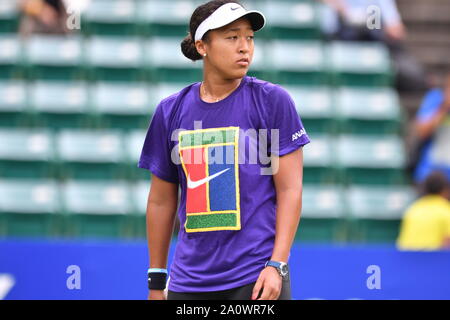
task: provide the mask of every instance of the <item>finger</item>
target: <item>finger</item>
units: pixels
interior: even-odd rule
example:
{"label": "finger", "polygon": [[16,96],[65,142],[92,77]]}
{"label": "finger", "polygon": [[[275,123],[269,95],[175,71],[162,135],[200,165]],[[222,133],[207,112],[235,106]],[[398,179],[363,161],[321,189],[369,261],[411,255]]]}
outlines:
{"label": "finger", "polygon": [[263,280],[259,278],[256,283],[253,289],[252,294],[252,300],[256,300],[258,297],[262,288],[263,284]]}
{"label": "finger", "polygon": [[281,292],[281,288],[276,288],[278,289],[274,291],[274,295],[273,300],[278,300],[279,296],[280,298]]}
{"label": "finger", "polygon": [[270,297],[272,293],[272,289],[269,287],[263,287],[263,291],[260,298],[257,300],[269,300]]}

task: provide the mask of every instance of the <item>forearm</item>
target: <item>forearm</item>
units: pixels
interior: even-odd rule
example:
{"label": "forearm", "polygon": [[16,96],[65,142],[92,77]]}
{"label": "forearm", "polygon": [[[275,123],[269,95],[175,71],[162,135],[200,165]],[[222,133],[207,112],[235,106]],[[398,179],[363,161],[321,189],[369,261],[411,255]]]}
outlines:
{"label": "forearm", "polygon": [[277,193],[276,226],[276,233],[273,253],[271,259],[277,261],[288,262],[289,255],[299,223],[301,214],[301,190],[293,188],[293,189],[284,190]]}
{"label": "forearm", "polygon": [[149,253],[150,263],[150,268],[167,268],[168,253],[171,241],[176,213],[176,205],[165,205],[154,203],[149,201],[147,212],[147,233]]}

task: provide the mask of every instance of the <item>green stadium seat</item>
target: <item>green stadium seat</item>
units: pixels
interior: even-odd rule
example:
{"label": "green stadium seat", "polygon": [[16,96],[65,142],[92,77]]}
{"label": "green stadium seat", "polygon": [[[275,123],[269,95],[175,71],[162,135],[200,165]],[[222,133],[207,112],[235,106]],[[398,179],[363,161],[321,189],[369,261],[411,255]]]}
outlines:
{"label": "green stadium seat", "polygon": [[189,22],[192,13],[198,5],[204,3],[200,1],[195,1],[177,0],[173,1],[155,0],[142,0],[138,2],[137,19],[141,27],[142,33],[148,36],[179,37],[180,41],[187,35]]}
{"label": "green stadium seat", "polygon": [[26,126],[28,123],[27,94],[26,85],[23,81],[10,80],[12,81],[0,81],[0,127],[9,127]]}
{"label": "green stadium seat", "polygon": [[346,182],[351,184],[355,183],[360,184],[401,184],[406,182],[404,169],[405,163],[405,155],[403,143],[397,136],[389,135],[381,136],[341,135],[337,143],[337,162],[345,177]]}
{"label": "green stadium seat", "polygon": [[134,210],[133,218],[134,220],[134,233],[137,237],[142,238],[146,238],[146,213],[148,197],[151,185],[150,180],[140,180],[135,183],[131,188],[133,200]]}
{"label": "green stadium seat", "polygon": [[138,27],[135,22],[137,17],[137,4],[142,1],[126,0],[92,0],[82,15],[83,22],[86,27],[81,29],[88,34],[105,35],[135,35],[138,31]]}
{"label": "green stadium seat", "polygon": [[408,205],[410,205],[415,197],[415,192],[410,186],[373,186],[367,185],[365,186],[351,186],[346,193],[347,201],[349,205],[349,210],[352,220],[351,240],[359,242],[385,242],[394,243],[398,236],[401,219]]}
{"label": "green stadium seat", "polygon": [[327,87],[308,87],[285,85],[284,87],[292,97],[295,103],[297,111],[306,129],[309,134],[320,134],[337,133],[336,113],[331,92]]}
{"label": "green stadium seat", "polygon": [[86,41],[86,58],[88,67],[90,71],[90,80],[118,81],[139,81],[145,79],[145,73],[143,69],[143,50],[140,39],[131,37],[127,37],[107,36],[103,37],[94,36]]}
{"label": "green stadium seat", "polygon": [[355,88],[348,87],[337,90],[335,98],[337,109],[341,124],[341,132],[356,134],[400,134],[401,119],[401,109],[398,95],[392,88]]}
{"label": "green stadium seat", "polygon": [[59,194],[59,187],[53,180],[0,179],[0,236],[6,236],[49,237],[58,235],[61,227]]}
{"label": "green stadium seat", "polygon": [[312,2],[273,1],[269,1],[262,5],[261,8],[262,12],[266,15],[268,23],[268,30],[270,37],[280,39],[319,39],[321,35],[319,25],[319,16],[316,4]]}
{"label": "green stadium seat", "polygon": [[21,66],[23,57],[22,56],[22,44],[16,34],[0,34],[0,79],[15,79],[24,78],[23,69]]}
{"label": "green stadium seat", "polygon": [[161,100],[166,98],[178,92],[191,83],[183,82],[172,83],[168,82],[160,82],[153,87],[153,91],[152,100],[150,106],[152,109],[152,113],[153,113],[157,106],[161,101]]}
{"label": "green stadium seat", "polygon": [[163,81],[168,82],[194,82],[202,80],[202,62],[201,60],[194,62],[188,59],[182,54],[180,46],[181,39],[168,37],[154,37],[145,43],[145,64],[152,74],[152,80],[155,82],[159,82]]}
{"label": "green stadium seat", "polygon": [[286,85],[290,84],[311,85],[323,85],[327,83],[326,73],[324,71],[324,57],[322,43],[315,41],[302,41],[280,40],[268,42],[267,46],[271,49],[267,56],[270,57],[269,66],[277,71],[278,82]]}
{"label": "green stadium seat", "polygon": [[68,36],[48,35],[34,35],[24,42],[24,54],[25,62],[29,71],[29,77],[32,79],[70,80],[77,79],[82,79],[84,75],[82,67],[82,59],[83,45],[80,37],[75,35]]}
{"label": "green stadium seat", "polygon": [[146,130],[134,130],[126,134],[124,138],[126,147],[127,160],[129,164],[129,175],[132,179],[139,180],[137,179],[143,180],[145,179],[149,181],[151,178],[149,171],[144,169],[138,168],[137,166],[145,139],[146,135]]}
{"label": "green stadium seat", "polygon": [[338,86],[390,86],[392,83],[392,69],[388,50],[383,44],[372,42],[349,42],[335,41],[327,46],[327,62],[328,60],[333,83]]}
{"label": "green stadium seat", "polygon": [[110,83],[102,82],[95,85],[92,89],[92,104],[93,110],[101,123],[101,127],[106,128],[134,129],[147,128],[149,119],[151,115],[152,109],[150,106],[151,92],[150,88],[144,83],[133,84],[127,83]]}
{"label": "green stadium seat", "polygon": [[339,178],[334,167],[335,159],[334,154],[335,154],[333,141],[331,137],[324,135],[310,135],[311,143],[307,145],[303,149],[304,164],[303,177],[304,183],[337,183]]}
{"label": "green stadium seat", "polygon": [[18,8],[18,4],[16,0],[0,0],[0,33],[12,33],[18,31],[19,15]]}
{"label": "green stadium seat", "polygon": [[268,68],[267,63],[268,65],[268,60],[266,56],[268,51],[267,41],[260,39],[258,35],[254,42],[254,53],[253,58],[247,73],[248,76],[252,76],[269,81],[276,82],[277,78],[276,79],[277,72],[271,68]]}
{"label": "green stadium seat", "polygon": [[121,132],[115,131],[91,130],[62,130],[57,136],[57,150],[60,162],[59,171],[62,179],[74,178],[75,179],[122,179],[126,178],[126,171],[124,165],[124,150]]}
{"label": "green stadium seat", "polygon": [[[134,236],[140,238],[146,238],[147,234],[146,225],[146,216],[148,197],[151,186],[151,182],[147,179],[148,180],[138,180],[133,184],[131,186],[131,190],[133,206],[133,213],[132,218],[134,221]],[[175,222],[174,237],[178,234],[179,228],[179,220],[177,214]],[[178,195],[178,203],[181,198],[181,190],[179,186]]]}
{"label": "green stadium seat", "polygon": [[63,185],[62,192],[63,203],[66,221],[65,222],[65,233],[70,236],[95,238],[96,237],[131,237],[133,230],[132,222],[129,216],[132,210],[128,184],[118,181],[111,183],[111,181],[68,181]]}
{"label": "green stadium seat", "polygon": [[346,240],[347,234],[347,229],[345,215],[345,206],[343,202],[343,191],[339,186],[333,185],[313,185],[305,184],[303,187],[302,212],[299,227],[297,231],[296,240],[303,242],[321,242],[325,243],[334,242],[342,242]]}
{"label": "green stadium seat", "polygon": [[31,178],[54,177],[54,167],[53,162],[55,157],[53,139],[51,133],[45,130],[37,129],[0,129],[0,177]]}
{"label": "green stadium seat", "polygon": [[87,85],[83,82],[40,81],[36,81],[29,84],[30,98],[30,108],[34,115],[35,121],[38,127],[43,127],[55,129],[74,128],[88,127],[90,124]]}

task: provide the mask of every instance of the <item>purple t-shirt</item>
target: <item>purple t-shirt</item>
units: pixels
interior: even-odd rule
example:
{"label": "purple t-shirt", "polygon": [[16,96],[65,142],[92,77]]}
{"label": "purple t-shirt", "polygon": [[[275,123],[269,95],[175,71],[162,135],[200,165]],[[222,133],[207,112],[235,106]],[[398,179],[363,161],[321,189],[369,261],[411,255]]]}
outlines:
{"label": "purple t-shirt", "polygon": [[256,281],[266,262],[272,255],[275,237],[276,214],[276,195],[273,178],[270,172],[270,154],[285,155],[310,142],[297,113],[294,102],[286,90],[279,86],[253,77],[245,76],[236,90],[223,100],[213,103],[204,102],[199,95],[200,81],[162,100],[157,107],[150,124],[142,151],[138,167],[147,169],[160,178],[170,182],[180,184],[181,194],[178,210],[180,226],[175,254],[170,270],[169,290],[177,292],[197,292],[225,290],[249,284]]}

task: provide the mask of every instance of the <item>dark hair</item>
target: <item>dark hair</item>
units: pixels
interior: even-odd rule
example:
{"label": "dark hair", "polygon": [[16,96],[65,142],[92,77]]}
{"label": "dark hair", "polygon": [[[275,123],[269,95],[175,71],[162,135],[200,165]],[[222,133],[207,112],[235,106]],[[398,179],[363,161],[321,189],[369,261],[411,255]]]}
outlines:
{"label": "dark hair", "polygon": [[439,171],[433,171],[433,172],[429,174],[425,180],[424,180],[422,188],[423,188],[423,192],[425,195],[434,194],[440,194],[447,189],[450,188],[450,184],[445,174]]}
{"label": "dark hair", "polygon": [[[223,5],[227,3],[234,3],[241,4],[237,1],[231,0],[212,0],[196,8],[193,13],[190,19],[188,35],[182,40],[181,45],[181,50],[184,55],[185,56],[192,61],[201,60],[202,56],[198,52],[195,46],[195,40],[194,42],[195,33],[199,25],[207,18],[216,10]],[[204,41],[208,41],[208,32],[206,32],[201,39]]]}

